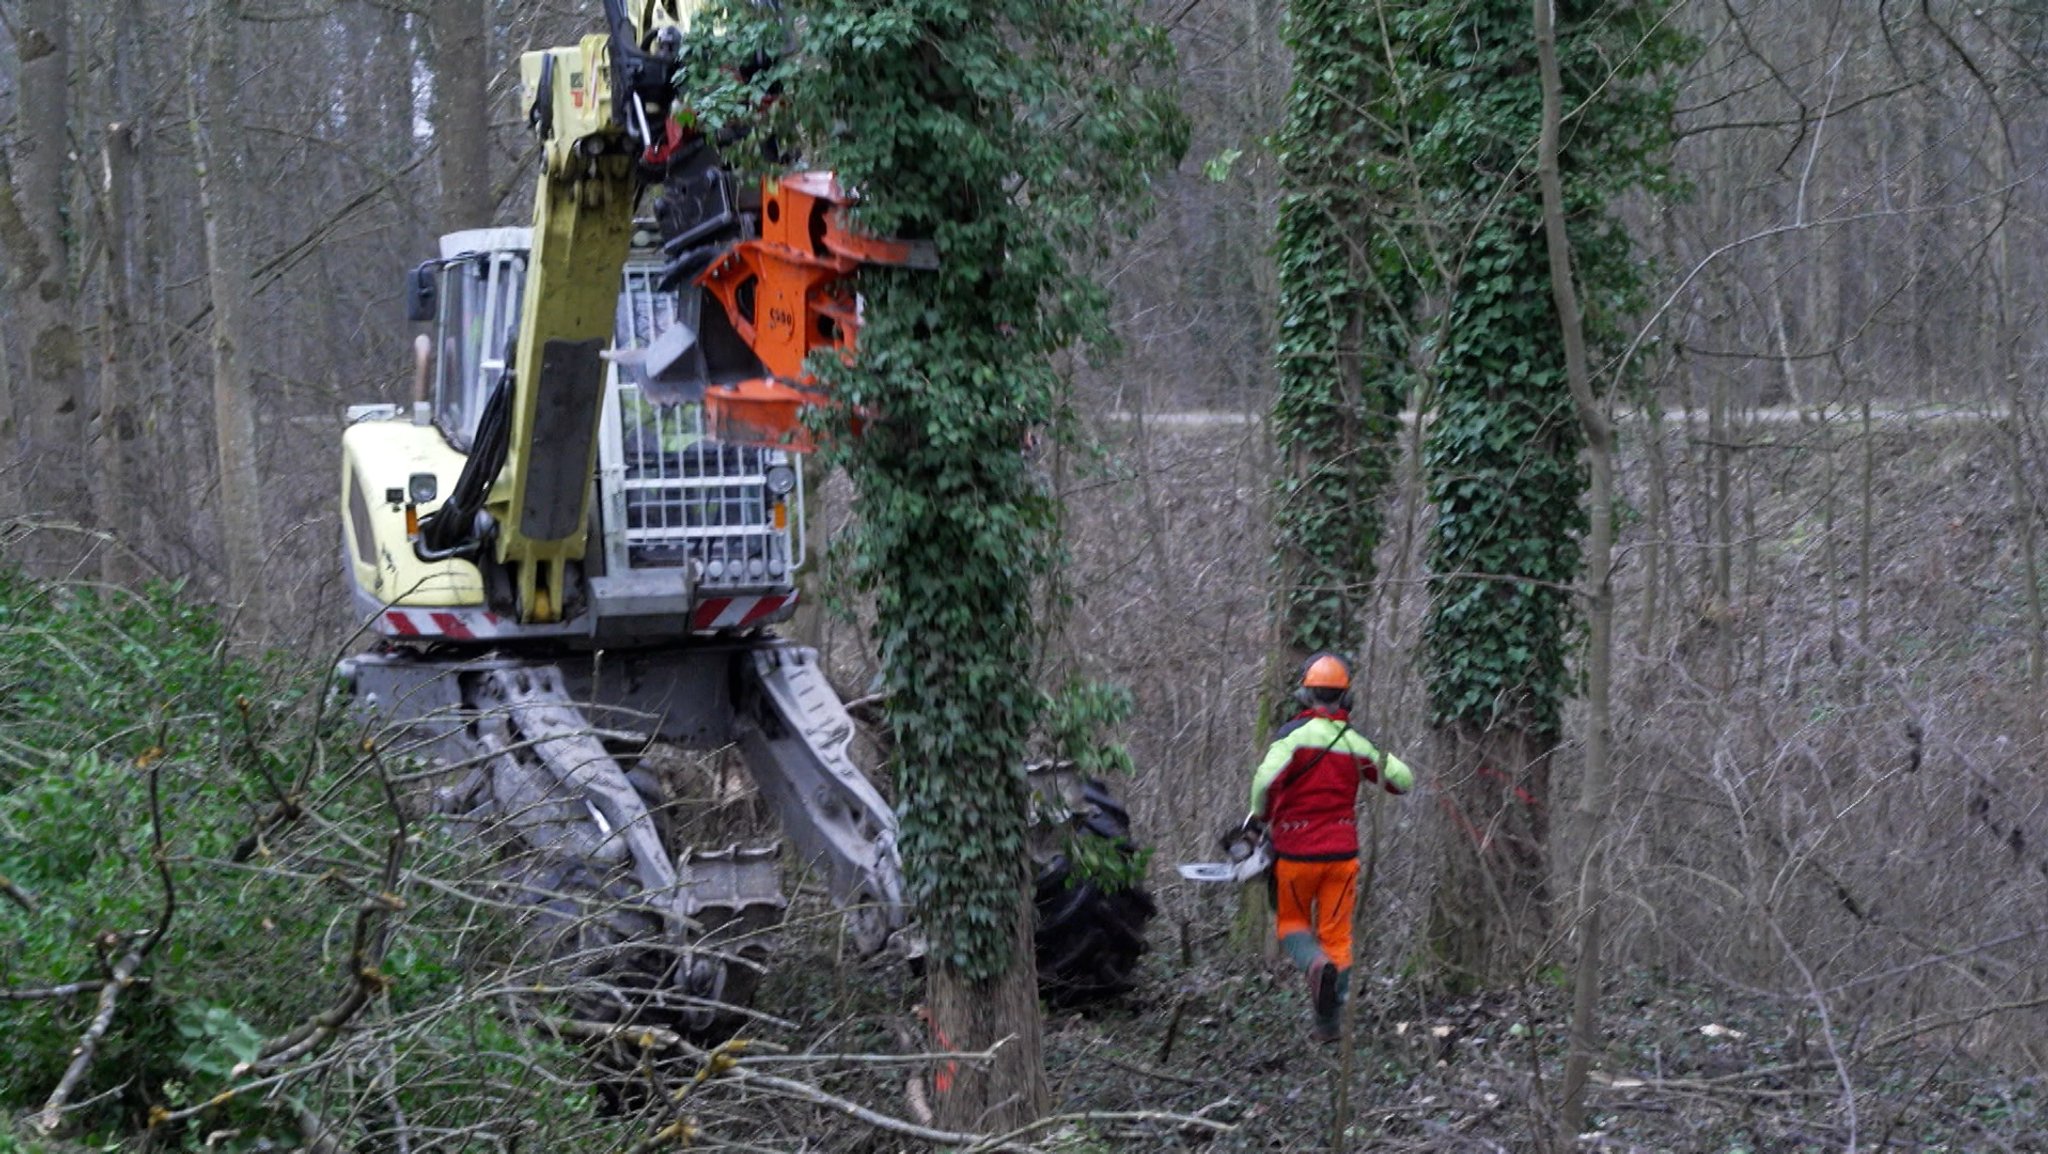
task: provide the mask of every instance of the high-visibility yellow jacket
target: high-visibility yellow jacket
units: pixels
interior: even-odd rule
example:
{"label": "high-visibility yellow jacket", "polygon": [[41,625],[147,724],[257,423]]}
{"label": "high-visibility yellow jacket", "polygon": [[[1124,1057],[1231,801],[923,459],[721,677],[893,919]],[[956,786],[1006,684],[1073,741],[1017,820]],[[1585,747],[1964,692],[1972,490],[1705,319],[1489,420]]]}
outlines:
{"label": "high-visibility yellow jacket", "polygon": [[1253,777],[1250,814],[1268,821],[1275,856],[1296,860],[1338,860],[1358,854],[1355,803],[1362,782],[1374,782],[1397,796],[1413,789],[1413,771],[1396,757],[1382,752],[1351,725],[1344,710],[1312,708],[1298,715],[1278,733]]}

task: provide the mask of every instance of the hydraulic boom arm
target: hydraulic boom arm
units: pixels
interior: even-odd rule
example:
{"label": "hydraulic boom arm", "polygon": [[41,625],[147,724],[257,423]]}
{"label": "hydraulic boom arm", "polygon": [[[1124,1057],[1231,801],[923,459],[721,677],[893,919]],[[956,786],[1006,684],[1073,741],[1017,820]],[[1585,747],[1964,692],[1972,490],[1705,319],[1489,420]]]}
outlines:
{"label": "hydraulic boom arm", "polygon": [[614,355],[639,374],[650,400],[700,403],[711,435],[721,441],[808,449],[801,411],[824,402],[803,366],[811,352],[829,348],[851,357],[860,313],[847,275],[863,264],[931,265],[931,246],[869,237],[848,226],[843,211],[854,199],[826,173],[799,173],[762,182],[758,203],[741,212],[714,148],[672,117],[674,75],[686,33],[708,0],[605,0],[608,30],[568,47],[526,53],[521,60],[522,83],[542,151],[520,317],[506,372],[487,401],[462,475],[447,501],[421,522],[417,551],[423,560],[475,555],[487,539],[521,624],[549,625],[573,615],[571,566],[584,556],[606,376],[606,348],[613,337],[621,271],[631,244],[638,194],[649,184],[664,185],[663,229],[677,292],[703,294],[704,328],[679,324],[669,347]]}
{"label": "hydraulic boom arm", "polygon": [[667,125],[674,52],[702,0],[646,0],[629,17],[624,0],[606,0],[607,34],[587,36],[575,47],[528,52],[521,60],[522,85],[531,100],[529,117],[543,144],[528,275],[509,377],[502,430],[504,467],[486,505],[495,522],[495,558],[514,578],[521,621],[548,624],[562,615],[568,563],[583,558],[604,382],[603,352],[612,334],[621,268],[628,250],[642,154],[654,138],[650,125]]}

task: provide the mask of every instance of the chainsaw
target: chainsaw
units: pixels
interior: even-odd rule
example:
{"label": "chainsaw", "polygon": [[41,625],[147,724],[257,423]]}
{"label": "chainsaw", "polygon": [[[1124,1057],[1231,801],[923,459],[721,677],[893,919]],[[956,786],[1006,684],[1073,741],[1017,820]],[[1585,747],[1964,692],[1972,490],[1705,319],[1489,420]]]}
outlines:
{"label": "chainsaw", "polygon": [[1220,841],[1228,860],[1217,862],[1180,863],[1176,871],[1185,879],[1200,883],[1245,883],[1256,879],[1269,870],[1274,860],[1265,824],[1252,817],[1248,817],[1243,824],[1225,832]]}

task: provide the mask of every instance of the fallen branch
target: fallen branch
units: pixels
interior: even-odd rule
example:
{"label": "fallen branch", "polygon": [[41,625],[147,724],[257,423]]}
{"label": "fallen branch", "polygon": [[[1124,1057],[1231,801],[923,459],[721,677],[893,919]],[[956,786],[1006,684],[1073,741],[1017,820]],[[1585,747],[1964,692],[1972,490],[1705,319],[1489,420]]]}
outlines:
{"label": "fallen branch", "polygon": [[737,1066],[729,1071],[730,1080],[764,1090],[777,1092],[829,1109],[876,1129],[933,1144],[964,1147],[977,1151],[1010,1151],[1022,1154],[1036,1154],[1035,1148],[1010,1140],[1009,1136],[991,1141],[982,1135],[936,1129],[884,1114],[797,1080],[759,1073]]}
{"label": "fallen branch", "polygon": [[[1597,1074],[1590,1076],[1589,1085],[1592,1089],[1622,1093],[1634,1091],[1703,1097],[1778,1100],[1831,1097],[1833,1091],[1795,1087],[1761,1087],[1741,1085],[1733,1079],[1748,1079],[1757,1076],[1753,1071],[1737,1075],[1706,1079],[1613,1077]],[[1827,1064],[1817,1061],[1806,1065],[1816,1071],[1827,1068]]]}
{"label": "fallen branch", "polygon": [[[988,1065],[998,1056],[998,1047],[976,1052],[939,1051],[904,1054],[821,1053],[788,1053],[784,1048],[757,1039],[744,1039],[749,1056],[736,1063],[756,1068],[766,1065],[864,1065],[868,1066],[925,1065],[949,1062]],[[679,1033],[662,1027],[550,1017],[535,1014],[527,1016],[534,1024],[563,1036],[589,1041],[621,1043],[648,1050],[676,1050],[701,1061],[715,1053],[692,1044]]]}
{"label": "fallen branch", "polygon": [[[676,1095],[679,1100],[704,1081],[720,1078],[756,1089],[783,1094],[830,1110],[875,1129],[937,1145],[961,1147],[965,1154],[1036,1154],[1037,1148],[1022,1142],[1031,1134],[1070,1123],[1163,1123],[1182,1128],[1195,1127],[1218,1133],[1234,1133],[1235,1126],[1199,1116],[1160,1111],[1088,1112],[1050,1116],[998,1136],[942,1130],[882,1113],[799,1080],[762,1073],[727,1055],[725,1047],[706,1056],[710,1059],[688,1088]],[[636,1150],[645,1152],[676,1138],[684,1122],[676,1120],[642,1143]],[[951,1059],[994,1056],[990,1055],[932,1055],[924,1057]],[[912,1095],[913,1111],[919,1106],[918,1096]]]}
{"label": "fallen branch", "polygon": [[1108,1054],[1095,1055],[1099,1060],[1138,1076],[1177,1083],[1190,1086],[1209,1087],[1221,1084],[1218,1079],[1204,1078],[1155,1069],[1132,1062],[1125,1061]]}
{"label": "fallen branch", "polygon": [[532,1021],[544,1028],[561,1036],[606,1043],[624,1043],[645,1050],[678,1050],[693,1053],[700,1052],[678,1033],[662,1027],[592,1022],[574,1019],[547,1018],[534,1015]]}
{"label": "fallen branch", "polygon": [[90,979],[48,987],[21,989],[0,989],[0,1002],[46,1000],[72,997],[78,994],[100,990],[109,983],[104,979]]}
{"label": "fallen branch", "polygon": [[115,1013],[120,992],[133,983],[135,973],[146,957],[148,942],[131,949],[116,963],[111,978],[100,986],[97,1011],[74,1049],[72,1059],[56,1087],[48,1097],[40,1114],[37,1125],[46,1134],[52,1133],[61,1125],[64,1106],[86,1073],[95,1055],[97,1047],[110,1025]]}
{"label": "fallen branch", "polygon": [[281,1085],[293,1078],[303,1076],[309,1072],[305,1066],[295,1070],[280,1072],[220,1092],[205,1100],[174,1111],[161,1106],[154,1106],[150,1109],[147,1125],[150,1130],[169,1124],[183,1122],[255,1091]]}
{"label": "fallen branch", "polygon": [[235,863],[242,863],[266,850],[266,840],[279,829],[299,819],[304,811],[295,799],[288,799],[277,803],[258,820],[254,828],[239,841],[231,851],[228,860]]}
{"label": "fallen branch", "polygon": [[1167,1123],[1184,1129],[1190,1127],[1205,1129],[1217,1134],[1233,1133],[1236,1126],[1197,1115],[1160,1111],[1099,1112],[1083,1112],[1048,1116],[1001,1135],[984,1139],[967,1147],[963,1154],[968,1154],[1029,1148],[1013,1145],[1017,1140],[1042,1130],[1073,1123],[1129,1123],[1150,1122]]}
{"label": "fallen branch", "polygon": [[1948,1014],[1923,1017],[1891,1031],[1869,1043],[1865,1052],[1883,1050],[1932,1032],[1973,1023],[1987,1017],[2048,1006],[2048,996],[2035,996],[1974,1007]]}
{"label": "fallen branch", "polygon": [[32,915],[39,913],[39,907],[31,895],[22,889],[11,878],[0,874],[0,893],[17,904],[26,912]]}
{"label": "fallen branch", "polygon": [[158,944],[166,938],[177,909],[176,892],[165,847],[160,790],[160,769],[153,759],[146,764],[152,836],[152,853],[163,890],[163,903],[156,926],[118,960],[105,983],[99,989],[96,1013],[74,1049],[71,1062],[43,1106],[37,1125],[47,1135],[60,1127],[65,1104],[83,1079],[114,1016],[120,993],[136,981],[136,974]]}

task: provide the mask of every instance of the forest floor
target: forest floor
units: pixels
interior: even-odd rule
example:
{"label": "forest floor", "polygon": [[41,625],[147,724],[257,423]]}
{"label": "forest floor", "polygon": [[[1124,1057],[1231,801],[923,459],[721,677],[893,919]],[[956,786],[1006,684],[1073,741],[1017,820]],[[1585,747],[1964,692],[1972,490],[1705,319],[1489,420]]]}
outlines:
{"label": "forest floor", "polygon": [[[2048,1088],[2039,1077],[2002,1072],[1934,1034],[1872,1052],[1873,1025],[1843,1037],[1806,1008],[1759,1001],[1635,972],[1612,979],[1601,1002],[1609,1043],[1596,1074],[1580,1150],[1745,1153],[1810,1151],[2048,1151]],[[1068,1117],[1028,1141],[1045,1151],[1328,1151],[1342,1047],[1309,1040],[1305,991],[1295,975],[1227,944],[1219,932],[1203,951],[1164,945],[1148,957],[1143,987],[1116,1003],[1078,1011],[1048,1010],[1044,1046],[1057,1112]],[[1562,1067],[1568,996],[1555,982],[1455,999],[1431,999],[1400,980],[1365,980],[1356,1013],[1349,1149],[1359,1151],[1535,1151],[1542,1147]],[[837,971],[826,954],[779,966],[755,1004],[788,1023],[761,1036],[797,1052],[900,1052],[917,1037],[911,1009],[919,987],[902,968]],[[852,1123],[829,1110],[776,1109],[772,1121],[732,1100],[704,1136],[752,1149],[882,1152],[931,1147]],[[908,1121],[922,1095],[903,1068],[826,1064],[811,1077],[820,1088]],[[1155,1115],[1197,1116],[1228,1127],[1218,1132]]]}

